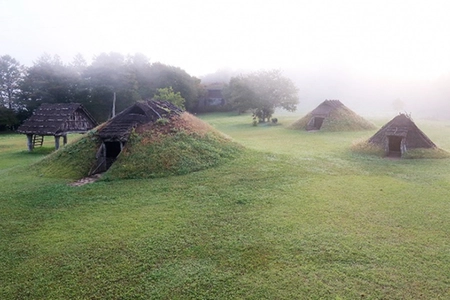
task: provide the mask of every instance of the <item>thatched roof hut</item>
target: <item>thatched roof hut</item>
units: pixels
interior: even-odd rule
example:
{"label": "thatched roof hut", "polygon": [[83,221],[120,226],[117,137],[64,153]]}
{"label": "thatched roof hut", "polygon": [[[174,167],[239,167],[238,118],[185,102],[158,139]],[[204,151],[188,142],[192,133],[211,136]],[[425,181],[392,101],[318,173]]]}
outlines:
{"label": "thatched roof hut", "polygon": [[411,118],[412,117],[402,113],[395,117],[385,125],[369,139],[369,143],[375,144],[383,147],[387,156],[401,156],[409,150],[419,148],[436,148],[436,146],[416,125]]}
{"label": "thatched roof hut", "polygon": [[62,135],[65,145],[67,142],[67,133],[84,133],[93,128],[97,125],[97,123],[87,110],[80,103],[56,103],[52,104],[44,103],[34,111],[32,116],[23,123],[17,130],[19,133],[26,134],[28,139],[28,148],[30,151],[37,145],[42,145],[45,136],[55,136],[55,148],[59,149],[59,139]]}
{"label": "thatched roof hut", "polygon": [[366,130],[375,129],[374,125],[355,113],[338,100],[326,100],[305,116],[292,124],[290,127],[293,129],[301,129],[309,131],[317,130],[332,131],[349,131]]}

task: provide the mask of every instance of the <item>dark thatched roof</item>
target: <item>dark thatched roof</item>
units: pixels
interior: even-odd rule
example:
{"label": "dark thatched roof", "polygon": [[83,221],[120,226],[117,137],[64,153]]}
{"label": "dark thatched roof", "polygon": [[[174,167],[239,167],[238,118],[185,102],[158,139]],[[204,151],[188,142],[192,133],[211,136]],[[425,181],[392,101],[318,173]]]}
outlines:
{"label": "dark thatched roof", "polygon": [[313,116],[327,116],[331,113],[330,112],[336,109],[346,107],[343,103],[338,100],[325,100],[312,111],[309,113]]}
{"label": "dark thatched roof", "polygon": [[416,125],[412,120],[411,117],[404,114],[399,114],[386,124],[376,133],[369,139],[370,143],[376,144],[384,146],[386,142],[387,136],[396,136],[400,137],[405,138],[405,145],[407,149],[418,148],[435,148],[436,146]]}
{"label": "dark thatched roof", "polygon": [[159,101],[149,100],[151,101],[138,102],[124,110],[113,118],[105,123],[98,131],[97,134],[103,141],[119,141],[123,142],[127,141],[130,134],[133,129],[142,124],[151,123],[163,118],[168,118],[172,115],[176,114],[179,115],[184,111],[168,101]]}
{"label": "dark thatched roof", "polygon": [[68,133],[83,133],[93,128],[97,125],[96,121],[82,105],[78,103],[56,103],[52,104],[44,103],[34,111],[32,116],[28,119],[19,127],[17,131],[24,134],[47,135],[57,136],[64,135]]}

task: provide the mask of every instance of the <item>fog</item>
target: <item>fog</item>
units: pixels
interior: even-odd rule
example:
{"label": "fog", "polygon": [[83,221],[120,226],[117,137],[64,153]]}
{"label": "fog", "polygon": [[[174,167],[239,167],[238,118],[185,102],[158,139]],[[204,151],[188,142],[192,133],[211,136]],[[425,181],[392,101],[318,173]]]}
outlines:
{"label": "fog", "polygon": [[290,70],[285,73],[297,84],[300,91],[300,103],[311,108],[326,99],[338,99],[354,110],[363,115],[383,115],[404,112],[410,113],[413,117],[434,118],[450,118],[450,116],[446,110],[450,106],[449,79],[444,77],[433,80],[413,80],[389,79],[371,76],[370,74],[354,73],[333,69],[323,69],[315,72],[304,72],[300,70]]}
{"label": "fog", "polygon": [[131,1],[119,0],[82,0],[67,2],[55,0],[0,0],[0,55],[8,54],[23,64],[29,66],[44,53],[60,56],[64,62],[69,62],[79,53],[89,62],[94,56],[104,52],[117,52],[125,55],[141,53],[153,61],[178,67],[199,78],[213,78],[210,74],[219,73],[226,78],[239,73],[264,69],[280,69],[298,85],[301,109],[312,108],[325,99],[337,99],[361,114],[394,113],[393,103],[403,103],[403,110],[415,116],[434,118],[448,117],[450,87],[450,50],[448,4],[447,0],[421,1],[397,0],[362,1],[358,0],[284,0],[280,1],[250,0],[219,0],[215,1],[195,0],[135,0]]}
{"label": "fog", "polygon": [[[338,99],[353,110],[364,116],[382,116],[391,117],[400,112],[405,112],[414,117],[437,119],[450,119],[450,75],[443,75],[431,80],[419,79],[396,79],[349,71],[341,68],[325,66],[317,69],[307,69],[289,68],[283,69],[283,75],[291,79],[299,89],[299,111],[305,112],[313,109],[320,103],[327,99]],[[256,70],[243,70],[222,69],[201,77],[203,83],[228,82],[231,77],[249,73]]]}

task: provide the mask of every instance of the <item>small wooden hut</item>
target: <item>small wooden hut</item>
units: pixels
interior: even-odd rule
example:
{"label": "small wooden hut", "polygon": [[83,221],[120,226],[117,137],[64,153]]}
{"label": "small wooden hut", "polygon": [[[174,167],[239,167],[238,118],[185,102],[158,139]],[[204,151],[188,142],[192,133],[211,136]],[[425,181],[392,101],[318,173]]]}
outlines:
{"label": "small wooden hut", "polygon": [[67,144],[67,133],[84,133],[94,128],[97,124],[95,120],[81,104],[77,103],[57,103],[51,104],[47,103],[43,103],[39,108],[35,110],[32,116],[28,119],[18,128],[18,132],[27,135],[27,140],[28,150],[32,151],[35,146],[42,146],[45,136],[54,136],[55,140],[55,149],[58,149],[60,145],[60,137],[63,137],[63,144]]}
{"label": "small wooden hut", "polygon": [[385,125],[369,139],[369,142],[383,147],[387,156],[396,156],[400,157],[410,149],[421,148],[436,148],[436,146],[416,125],[413,121],[410,116],[400,113]]}

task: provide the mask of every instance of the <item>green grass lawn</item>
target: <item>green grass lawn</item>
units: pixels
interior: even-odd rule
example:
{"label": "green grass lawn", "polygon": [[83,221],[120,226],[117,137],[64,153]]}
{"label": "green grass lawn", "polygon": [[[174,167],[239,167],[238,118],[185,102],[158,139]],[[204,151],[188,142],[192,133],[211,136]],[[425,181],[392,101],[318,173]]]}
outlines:
{"label": "green grass lawn", "polygon": [[[306,132],[285,129],[299,117],[293,114],[278,117],[280,125],[251,127],[251,116],[222,113],[199,116],[246,147],[244,153],[226,164],[186,175],[152,179],[103,181],[78,187],[69,186],[69,179],[43,177],[31,171],[30,166],[53,150],[51,138],[42,150],[28,154],[24,135],[0,135],[0,299],[450,299],[450,159],[392,160],[349,152],[352,142],[370,137],[375,131],[342,133]],[[450,123],[416,120],[417,125],[442,149],[450,151]],[[389,120],[371,120],[380,126]]]}

